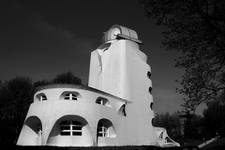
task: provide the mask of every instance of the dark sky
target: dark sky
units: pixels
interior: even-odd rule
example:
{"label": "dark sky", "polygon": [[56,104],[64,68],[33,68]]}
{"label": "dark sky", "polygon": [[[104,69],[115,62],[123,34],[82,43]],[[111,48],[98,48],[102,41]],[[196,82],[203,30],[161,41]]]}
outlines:
{"label": "dark sky", "polygon": [[100,43],[104,31],[106,31],[114,24],[118,24],[129,27],[137,31],[139,38],[144,44],[140,49],[148,55],[148,62],[152,68],[153,93],[155,105],[154,108],[156,112],[173,112],[181,108],[179,106],[182,102],[182,96],[175,93],[175,89],[178,84],[174,81],[181,76],[182,71],[174,68],[174,59],[179,55],[175,52],[165,51],[161,44],[162,34],[161,36],[162,27],[155,26],[152,21],[147,18],[141,5],[135,0],[83,0],[59,1],[55,0],[15,1],[6,0],[1,2],[0,7],[1,11],[0,38],[0,79],[4,81],[17,76],[26,76],[31,77],[34,81],[53,78],[55,75],[63,72],[70,71],[82,79],[83,83],[87,83],[89,68],[89,64],[90,52],[95,49]]}

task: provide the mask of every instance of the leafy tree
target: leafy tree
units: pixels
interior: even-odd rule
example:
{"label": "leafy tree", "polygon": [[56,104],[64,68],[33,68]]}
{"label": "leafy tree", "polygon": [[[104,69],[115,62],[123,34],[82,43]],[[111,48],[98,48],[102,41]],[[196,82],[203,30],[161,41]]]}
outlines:
{"label": "leafy tree", "polygon": [[33,85],[36,88],[42,86],[43,86],[51,84],[78,84],[78,85],[82,84],[81,79],[78,77],[74,76],[72,72],[64,72],[66,73],[62,73],[57,75],[53,78],[54,79],[50,81],[46,80],[42,80],[34,82]]}
{"label": "leafy tree", "polygon": [[181,57],[176,59],[176,67],[183,68],[185,73],[184,74],[179,82],[183,88],[178,89],[179,93],[186,95],[183,106],[188,111],[195,112],[196,107],[201,103],[213,100],[224,100],[225,91],[225,49],[224,51],[225,43],[225,0],[140,0],[144,6],[147,16],[155,21],[157,25],[161,25],[165,28],[163,34],[164,38],[162,42],[166,49],[171,50],[175,50],[181,53]]}
{"label": "leafy tree", "polygon": [[203,131],[203,118],[200,116],[193,114],[189,119],[188,117],[189,121],[188,119],[186,124],[183,125],[185,125],[184,130],[185,128],[185,133],[184,138],[189,139],[197,139],[202,140],[203,136],[204,136]]}
{"label": "leafy tree", "polygon": [[205,138],[210,138],[216,136],[218,134],[224,137],[225,135],[225,105],[223,103],[216,101],[208,104],[208,109],[205,110],[203,114],[204,114],[204,132]]}
{"label": "leafy tree", "polygon": [[21,77],[17,77],[15,78],[3,83],[2,84],[0,91],[0,110],[1,130],[1,139],[0,139],[2,143],[10,143],[15,142],[20,131],[27,112],[29,107],[29,105],[32,101],[34,90],[32,83],[32,82],[29,78]]}
{"label": "leafy tree", "polygon": [[63,73],[58,75],[54,78],[52,82],[55,83],[72,84],[78,84],[78,85],[82,84],[81,79],[73,75],[73,73],[69,72],[65,72],[67,73]]}
{"label": "leafy tree", "polygon": [[33,83],[33,86],[36,88],[42,86],[46,86],[44,85],[52,84],[48,81],[44,80],[39,80],[41,81],[37,81]]}

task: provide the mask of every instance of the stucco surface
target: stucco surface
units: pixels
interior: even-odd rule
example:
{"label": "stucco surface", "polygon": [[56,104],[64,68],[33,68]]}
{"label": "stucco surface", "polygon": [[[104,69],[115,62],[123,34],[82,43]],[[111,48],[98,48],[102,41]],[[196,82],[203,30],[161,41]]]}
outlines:
{"label": "stucco surface", "polygon": [[[45,86],[37,90],[35,94],[33,103],[31,104],[17,143],[19,145],[43,145],[66,146],[103,146],[142,145],[157,145],[158,136],[156,131],[152,124],[152,120],[154,117],[154,112],[150,106],[153,102],[153,97],[151,93],[152,82],[147,72],[151,72],[151,68],[147,63],[147,57],[139,48],[141,42],[138,38],[137,33],[133,30],[117,25],[109,29],[104,36],[105,43],[91,53],[88,87],[63,84]],[[67,136],[61,134],[60,123],[65,120],[77,121],[80,123],[82,134],[78,136],[71,135]],[[101,136],[97,133],[101,124],[107,129],[107,136]],[[76,99],[66,100],[65,93],[72,93],[76,95]],[[104,99],[108,105],[96,101],[99,97]],[[44,100],[39,98],[43,95],[47,97]]]}

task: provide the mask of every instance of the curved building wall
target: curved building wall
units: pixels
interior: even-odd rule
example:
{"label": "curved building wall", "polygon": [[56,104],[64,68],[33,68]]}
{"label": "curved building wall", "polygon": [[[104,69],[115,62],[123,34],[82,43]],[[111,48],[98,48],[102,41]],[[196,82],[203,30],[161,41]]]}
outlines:
{"label": "curved building wall", "polygon": [[[29,140],[28,141],[26,136],[32,132],[28,132],[26,124],[23,127],[17,143],[19,145],[45,145],[68,146],[91,146],[98,145],[97,140],[97,129],[98,121],[104,118],[108,119],[113,123],[113,127],[117,130],[121,127],[122,121],[121,117],[124,117],[119,114],[119,110],[122,105],[127,103],[126,101],[119,98],[113,97],[109,95],[96,93],[88,90],[76,88],[58,88],[50,88],[38,91],[34,97],[34,101],[30,107],[27,115],[26,120],[32,116],[37,116],[40,120],[42,124],[41,138],[37,133],[33,132],[35,136],[36,137]],[[59,126],[59,122],[63,117],[65,120],[65,116],[68,119],[81,121],[83,125],[82,132],[82,136],[64,136],[60,135]],[[66,91],[74,91],[80,94],[76,100],[68,100],[62,99],[61,94]],[[102,143],[99,145],[121,145],[118,138],[114,137],[106,138],[101,138],[108,143]],[[108,99],[110,105],[106,106],[106,105],[97,104],[95,100],[99,97],[103,97]],[[46,96],[48,100],[40,101],[35,97],[40,93],[44,93]]]}
{"label": "curved building wall", "polygon": [[[139,44],[142,43],[138,39],[136,32],[128,28],[116,25],[112,27],[105,35],[106,44],[104,43],[91,53],[89,76],[89,87],[68,85],[54,85],[46,86],[35,93],[33,102],[30,107],[23,127],[17,143],[19,145],[44,145],[67,146],[107,146],[111,145],[115,146],[126,145],[155,145],[157,138],[151,121],[154,117],[154,113],[152,109],[153,99],[152,95],[151,68],[147,63],[147,57],[143,52],[139,50]],[[35,115],[38,119],[32,121],[32,124],[26,122]]]}

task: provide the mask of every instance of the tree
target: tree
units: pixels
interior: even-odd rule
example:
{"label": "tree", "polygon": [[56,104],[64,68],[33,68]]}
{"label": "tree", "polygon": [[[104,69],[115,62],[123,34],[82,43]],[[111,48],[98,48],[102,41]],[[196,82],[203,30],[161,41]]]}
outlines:
{"label": "tree", "polygon": [[63,73],[58,75],[54,78],[52,82],[55,83],[72,84],[78,84],[78,85],[82,84],[81,79],[73,75],[73,73],[69,72],[65,72],[67,73]]}
{"label": "tree", "polygon": [[169,136],[174,139],[176,140],[180,140],[179,139],[181,135],[180,130],[181,132],[181,126],[179,118],[177,113],[175,113],[171,115],[168,113],[163,114],[165,113],[161,114],[157,114],[155,118],[154,119],[153,125],[157,127],[161,127],[166,128],[167,131]]}
{"label": "tree", "polygon": [[49,81],[44,80],[40,80],[33,83],[34,88],[36,88],[42,86],[48,85],[51,84]]}
{"label": "tree", "polygon": [[154,19],[155,23],[159,25],[163,25],[164,29],[163,34],[164,38],[162,42],[167,50],[175,50],[181,53],[181,57],[176,59],[176,67],[184,69],[184,74],[179,82],[181,84],[181,88],[177,89],[178,92],[185,95],[184,103],[183,105],[186,110],[194,112],[199,104],[213,100],[224,100],[225,90],[225,49],[224,51],[225,43],[225,1],[221,0],[141,0],[141,2],[144,6],[146,13],[149,18]]}
{"label": "tree", "polygon": [[0,89],[0,109],[1,133],[1,143],[5,143],[7,144],[15,142],[18,137],[20,131],[27,112],[30,104],[31,103],[33,98],[34,90],[32,83],[32,82],[29,78],[21,77],[17,77],[15,78],[10,80],[3,83]]}
{"label": "tree", "polygon": [[208,104],[208,108],[204,111],[204,132],[205,138],[211,138],[219,134],[219,135],[224,137],[225,135],[225,105],[222,103],[218,101],[216,101]]}

